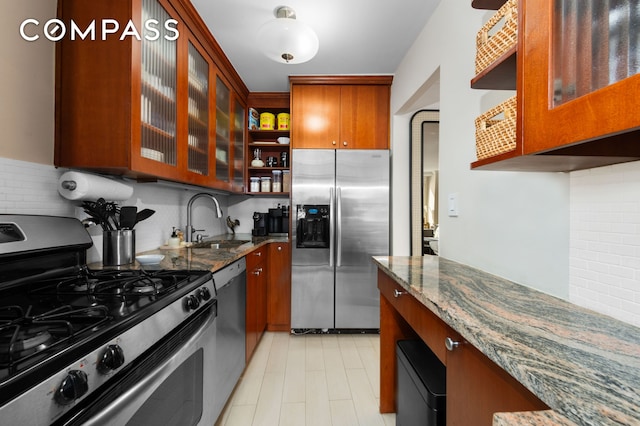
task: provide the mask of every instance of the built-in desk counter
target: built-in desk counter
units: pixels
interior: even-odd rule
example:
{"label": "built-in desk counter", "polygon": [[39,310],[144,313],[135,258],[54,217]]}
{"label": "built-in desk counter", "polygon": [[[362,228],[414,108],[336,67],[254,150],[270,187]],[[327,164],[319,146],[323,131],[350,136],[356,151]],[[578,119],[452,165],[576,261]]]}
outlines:
{"label": "built-in desk counter", "polygon": [[[496,380],[514,395],[508,407],[529,407],[522,409],[507,408],[503,411],[542,410],[537,412],[496,414],[493,418],[493,425],[522,424],[551,425],[625,425],[640,424],[640,329],[631,325],[574,305],[568,302],[458,263],[434,256],[419,257],[374,257],[379,269],[379,286],[381,293],[381,390],[380,407],[382,412],[394,411],[396,395],[388,389],[395,388],[395,340],[413,335],[421,337],[447,366],[447,405],[448,425],[460,424],[458,413],[469,408],[460,406],[464,399],[455,394],[466,374],[471,381],[477,365],[486,370],[478,383],[468,385],[466,398],[481,400],[489,406],[502,391],[493,393],[491,381]],[[446,336],[463,343],[452,351],[445,349]],[[467,424],[492,424],[490,415],[488,420],[476,421]],[[470,357],[476,364],[467,371],[459,371],[473,364],[466,364]]]}

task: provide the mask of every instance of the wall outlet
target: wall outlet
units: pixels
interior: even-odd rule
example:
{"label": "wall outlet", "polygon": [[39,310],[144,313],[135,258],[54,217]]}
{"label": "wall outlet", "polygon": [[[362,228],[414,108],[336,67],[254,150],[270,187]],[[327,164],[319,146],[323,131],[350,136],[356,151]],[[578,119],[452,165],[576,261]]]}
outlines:
{"label": "wall outlet", "polygon": [[452,193],[448,195],[448,216],[452,217],[456,217],[459,215],[458,198],[458,193]]}

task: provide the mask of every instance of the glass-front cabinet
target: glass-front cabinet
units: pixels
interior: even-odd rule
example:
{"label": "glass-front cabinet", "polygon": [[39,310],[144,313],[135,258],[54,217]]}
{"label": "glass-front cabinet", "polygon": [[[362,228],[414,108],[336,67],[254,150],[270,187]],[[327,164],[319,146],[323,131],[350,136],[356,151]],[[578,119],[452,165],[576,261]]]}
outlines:
{"label": "glass-front cabinet", "polygon": [[246,108],[235,98],[233,104],[233,123],[232,132],[233,154],[233,159],[232,180],[234,192],[238,192],[242,193],[244,190],[244,177],[245,147],[246,131],[247,127]]}
{"label": "glass-front cabinet", "polygon": [[230,167],[231,127],[231,92],[229,88],[219,76],[216,79],[216,148],[215,152],[216,164],[215,171],[217,180],[224,182],[230,182]]}
{"label": "glass-front cabinet", "polygon": [[118,34],[104,41],[64,39],[56,44],[57,73],[56,78],[56,136],[55,165],[120,175],[148,181],[161,179],[198,185],[222,190],[242,192],[243,168],[234,166],[236,161],[243,162],[245,108],[248,91],[226,59],[222,58],[212,36],[191,20],[195,12],[189,2],[174,0],[133,0],[129,2],[82,2],[75,0],[59,0],[58,18],[66,22],[88,22],[105,16],[123,22],[132,22],[140,32],[139,36]]}
{"label": "glass-front cabinet", "polygon": [[[168,40],[164,38],[160,38],[154,41],[141,41],[141,90],[140,109],[141,123],[140,156],[162,163],[173,166],[177,166],[178,149],[176,132],[177,128],[177,71],[176,67],[177,47],[177,40]],[[171,17],[161,4],[154,0],[143,0],[142,11],[142,19],[145,22],[152,19],[165,23]]]}
{"label": "glass-front cabinet", "polygon": [[209,64],[193,44],[189,41],[188,56],[188,104],[187,167],[189,172],[205,176],[210,176],[209,153],[210,149],[209,132],[209,117],[210,113],[209,104]]}
{"label": "glass-front cabinet", "polygon": [[524,154],[549,152],[553,154],[564,155],[632,158],[640,154],[636,133],[640,125],[640,99],[638,95],[640,88],[640,6],[637,1],[625,0],[592,1],[574,0],[522,0],[526,11],[522,13],[524,30],[520,35],[518,66],[522,77],[518,93],[522,98],[522,131]]}

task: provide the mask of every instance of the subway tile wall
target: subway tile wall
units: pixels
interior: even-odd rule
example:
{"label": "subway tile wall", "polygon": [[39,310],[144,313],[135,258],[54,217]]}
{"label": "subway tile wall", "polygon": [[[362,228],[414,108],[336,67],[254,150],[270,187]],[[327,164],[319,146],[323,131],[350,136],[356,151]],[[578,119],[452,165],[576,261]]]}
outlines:
{"label": "subway tile wall", "polygon": [[640,161],[574,172],[570,176],[570,301],[635,325],[640,326]]}
{"label": "subway tile wall", "polygon": [[0,158],[0,213],[11,213],[64,216],[75,216],[75,209],[73,205],[59,195],[57,191],[57,182],[61,173],[53,167],[40,164]]}

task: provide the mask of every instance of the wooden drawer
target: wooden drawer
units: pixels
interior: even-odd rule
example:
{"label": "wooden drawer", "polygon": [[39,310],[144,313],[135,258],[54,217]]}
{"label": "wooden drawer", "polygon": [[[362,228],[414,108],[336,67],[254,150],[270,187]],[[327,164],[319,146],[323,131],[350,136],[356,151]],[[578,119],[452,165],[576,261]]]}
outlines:
{"label": "wooden drawer", "polygon": [[246,256],[246,268],[248,273],[260,265],[265,263],[267,255],[267,250],[266,246],[261,246]]}
{"label": "wooden drawer", "polygon": [[446,352],[445,341],[446,337],[450,336],[450,328],[439,318],[414,297],[408,293],[398,284],[383,272],[378,270],[378,286],[381,294],[388,302],[401,316],[407,323],[429,347],[446,366]]}

